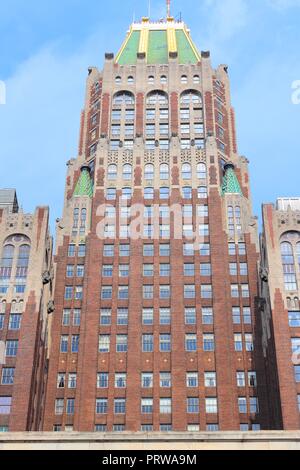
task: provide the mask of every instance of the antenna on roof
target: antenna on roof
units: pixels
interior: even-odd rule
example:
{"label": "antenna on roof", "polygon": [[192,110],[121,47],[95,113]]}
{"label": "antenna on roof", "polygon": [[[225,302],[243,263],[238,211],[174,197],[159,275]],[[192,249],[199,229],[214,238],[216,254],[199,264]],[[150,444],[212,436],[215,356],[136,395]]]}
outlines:
{"label": "antenna on roof", "polygon": [[170,11],[171,7],[170,2],[171,4],[171,0],[166,0],[167,2],[167,18],[170,18],[171,14]]}

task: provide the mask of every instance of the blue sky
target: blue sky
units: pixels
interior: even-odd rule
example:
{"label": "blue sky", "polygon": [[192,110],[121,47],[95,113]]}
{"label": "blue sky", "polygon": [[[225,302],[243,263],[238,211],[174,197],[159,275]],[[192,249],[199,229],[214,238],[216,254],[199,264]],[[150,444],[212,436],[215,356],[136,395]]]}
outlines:
{"label": "blue sky", "polygon": [[[133,0],[105,2],[94,0],[2,0],[0,10],[0,80],[5,81],[7,92],[6,105],[0,105],[0,137],[1,187],[15,187],[24,210],[31,211],[37,205],[50,205],[52,221],[61,215],[65,182],[66,162],[70,157],[76,157],[80,111],[83,105],[87,67],[94,65],[102,68],[104,52],[118,50],[134,15],[137,19],[148,13],[148,0]],[[260,215],[260,203],[273,201],[279,196],[300,196],[299,179],[299,166],[300,106],[292,103],[292,83],[300,78],[300,0],[173,0],[173,15],[181,12],[184,20],[191,29],[193,38],[200,50],[210,50],[214,67],[221,63],[228,63],[231,80],[232,101],[236,111],[239,151],[250,160],[252,191],[255,214]],[[160,19],[165,13],[165,0],[151,0],[151,19]]]}

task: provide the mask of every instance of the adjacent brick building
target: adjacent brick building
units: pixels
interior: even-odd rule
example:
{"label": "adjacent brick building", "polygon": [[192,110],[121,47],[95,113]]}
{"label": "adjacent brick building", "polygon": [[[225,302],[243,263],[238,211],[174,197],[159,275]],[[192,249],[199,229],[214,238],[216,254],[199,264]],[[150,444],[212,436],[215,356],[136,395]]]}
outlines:
{"label": "adjacent brick building", "polygon": [[51,349],[43,427],[45,431],[75,430],[80,431],[139,431],[256,430],[271,427],[264,364],[261,347],[261,330],[258,287],[259,244],[257,230],[257,219],[253,216],[250,195],[248,161],[238,153],[233,109],[231,104],[228,71],[224,64],[212,69],[209,52],[197,51],[186,25],[169,17],[165,22],[153,23],[146,18],[132,25],[118,56],[107,52],[103,70],[89,68],[84,109],[82,113],[78,158],[69,160],[63,217],[57,222],[57,242],[55,258],[55,309],[52,320]]}
{"label": "adjacent brick building", "polygon": [[51,293],[52,242],[48,230],[48,207],[38,207],[34,214],[25,214],[18,206],[15,190],[0,190],[0,431],[26,431],[38,429],[41,425],[41,413],[45,389],[45,377],[47,330],[47,311]]}

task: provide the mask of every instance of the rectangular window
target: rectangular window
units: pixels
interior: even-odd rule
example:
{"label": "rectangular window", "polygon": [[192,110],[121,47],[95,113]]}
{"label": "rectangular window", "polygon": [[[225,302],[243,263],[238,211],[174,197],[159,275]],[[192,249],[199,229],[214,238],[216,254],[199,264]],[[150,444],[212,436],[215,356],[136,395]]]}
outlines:
{"label": "rectangular window", "polygon": [[198,377],[198,373],[196,372],[188,372],[186,375],[186,386],[189,388],[194,388],[198,387],[199,383]]}
{"label": "rectangular window", "polygon": [[61,336],[60,347],[60,352],[63,353],[67,353],[68,351],[68,345],[69,337],[67,335],[63,335]]}
{"label": "rectangular window", "polygon": [[2,369],[2,373],[1,384],[4,385],[12,385],[14,384],[14,380],[15,368],[4,368]]}
{"label": "rectangular window", "polygon": [[240,263],[240,275],[243,276],[247,276],[248,274],[248,267],[247,263]]}
{"label": "rectangular window", "polygon": [[200,250],[199,248],[200,256],[210,256],[210,244],[206,243],[202,243],[204,244],[200,244]]}
{"label": "rectangular window", "polygon": [[129,257],[130,255],[130,245],[126,244],[123,244],[119,246],[119,256],[122,257]]}
{"label": "rectangular window", "polygon": [[163,277],[169,277],[170,275],[170,264],[160,264],[160,276]]}
{"label": "rectangular window", "polygon": [[198,414],[199,412],[199,398],[194,397],[191,397],[187,398],[187,413],[194,414]]}
{"label": "rectangular window", "polygon": [[168,285],[161,285],[159,289],[160,295],[160,299],[169,299],[170,297],[170,286]]}
{"label": "rectangular window", "polygon": [[228,246],[228,254],[231,256],[236,255],[236,247],[235,243],[229,243]]}
{"label": "rectangular window", "polygon": [[250,297],[249,286],[248,284],[242,284],[241,287],[242,297],[244,298],[248,298]]}
{"label": "rectangular window", "polygon": [[170,398],[161,398],[160,401],[160,414],[171,414],[172,412],[172,399]]}
{"label": "rectangular window", "polygon": [[108,373],[98,373],[97,376],[97,388],[108,388]]}
{"label": "rectangular window", "polygon": [[100,312],[100,325],[110,325],[111,323],[111,309],[101,309]]}
{"label": "rectangular window", "polygon": [[171,350],[171,335],[167,334],[161,334],[159,338],[159,347],[161,352],[170,352]]}
{"label": "rectangular window", "polygon": [[143,267],[143,276],[146,277],[153,277],[154,271],[154,265],[152,264],[144,264]]}
{"label": "rectangular window", "polygon": [[205,372],[204,376],[205,382],[205,387],[210,388],[215,388],[217,385],[216,372]]}
{"label": "rectangular window", "polygon": [[248,383],[249,387],[257,387],[257,379],[256,372],[250,371],[248,373]]}
{"label": "rectangular window", "polygon": [[212,285],[201,285],[201,298],[204,299],[211,299],[212,297]]}
{"label": "rectangular window", "polygon": [[237,382],[237,386],[240,387],[245,387],[246,385],[245,376],[245,372],[239,371],[236,374]]}
{"label": "rectangular window", "polygon": [[71,346],[71,352],[74,353],[78,353],[79,349],[79,339],[80,339],[79,335],[72,335]]}
{"label": "rectangular window", "polygon": [[125,264],[126,265],[120,265],[119,268],[119,277],[125,278],[129,276],[129,265]]}
{"label": "rectangular window", "polygon": [[213,351],[215,350],[215,346],[214,335],[212,334],[204,334],[203,337],[203,350],[206,351]]}
{"label": "rectangular window", "polygon": [[148,257],[153,257],[154,255],[154,245],[150,244],[145,244],[143,247],[143,256]]}
{"label": "rectangular window", "polygon": [[196,309],[192,307],[186,307],[185,310],[185,324],[188,325],[195,325],[196,323]]}
{"label": "rectangular window", "polygon": [[75,300],[82,300],[83,296],[83,287],[81,286],[76,286],[75,289]]}
{"label": "rectangular window", "polygon": [[114,255],[114,245],[104,245],[103,250],[103,256],[106,257],[113,257]]}
{"label": "rectangular window", "polygon": [[300,325],[300,311],[289,311],[288,314],[289,322],[289,326],[292,327],[299,327]]}
{"label": "rectangular window", "polygon": [[126,388],[126,384],[127,378],[126,373],[116,373],[115,376],[115,388]]}
{"label": "rectangular window", "polygon": [[153,336],[152,334],[144,334],[146,335],[142,335],[142,352],[153,352],[153,347],[154,343]]}
{"label": "rectangular window", "polygon": [[231,297],[234,298],[238,298],[239,296],[239,286],[236,284],[232,284],[231,287]]}
{"label": "rectangular window", "polygon": [[230,275],[233,276],[237,276],[237,263],[230,263],[229,265],[230,271]]}
{"label": "rectangular window", "polygon": [[184,298],[187,299],[194,299],[195,297],[195,285],[185,285],[184,288]]}
{"label": "rectangular window", "polygon": [[68,388],[71,389],[76,389],[77,383],[77,374],[75,373],[70,373],[68,377]]}
{"label": "rectangular window", "polygon": [[18,340],[7,340],[6,343],[5,356],[8,357],[15,357],[17,356],[18,348]]}
{"label": "rectangular window", "polygon": [[84,244],[79,244],[78,251],[78,257],[85,257],[86,253],[86,245]]}
{"label": "rectangular window", "polygon": [[110,336],[108,335],[100,335],[99,338],[99,352],[102,353],[106,353],[110,351]]}
{"label": "rectangular window", "polygon": [[79,309],[74,309],[73,314],[73,326],[80,326],[81,320],[81,310]]}
{"label": "rectangular window", "polygon": [[170,308],[160,308],[159,312],[160,316],[160,325],[170,325],[171,323],[171,313]]}
{"label": "rectangular window", "polygon": [[153,325],[154,315],[154,313],[153,308],[144,308],[142,312],[142,321],[143,325]]}
{"label": "rectangular window", "polygon": [[246,414],[247,412],[247,399],[244,397],[239,397],[238,399],[238,403],[239,413],[242,414]]}
{"label": "rectangular window", "polygon": [[210,277],[211,275],[211,264],[209,263],[201,263],[200,266],[200,275],[204,277]]}
{"label": "rectangular window", "polygon": [[128,340],[127,335],[117,335],[116,338],[116,352],[127,352],[127,350],[128,344],[127,346]]}
{"label": "rectangular window", "polygon": [[232,315],[233,323],[236,324],[240,324],[241,322],[241,316],[240,307],[232,307]]}
{"label": "rectangular window", "polygon": [[126,308],[118,308],[117,313],[117,325],[128,325],[128,309]]}
{"label": "rectangular window", "polygon": [[238,246],[239,255],[242,256],[246,255],[246,244],[244,243],[239,243]]}
{"label": "rectangular window", "polygon": [[66,286],[65,289],[65,300],[71,300],[73,297],[73,287],[69,286]]}
{"label": "rectangular window", "polygon": [[71,278],[74,276],[74,265],[67,265],[66,276],[66,277]]}
{"label": "rectangular window", "polygon": [[19,330],[21,326],[21,319],[23,317],[19,314],[11,314],[9,318],[9,330]]}
{"label": "rectangular window", "polygon": [[0,316],[0,329],[1,331],[4,327],[4,319],[5,317],[2,313]]}
{"label": "rectangular window", "polygon": [[245,334],[245,345],[246,351],[250,352],[254,350],[253,335],[251,334]]}
{"label": "rectangular window", "polygon": [[126,400],[124,399],[115,399],[114,402],[114,414],[125,414],[126,412]]}
{"label": "rectangular window", "polygon": [[107,414],[108,406],[108,400],[106,399],[96,399],[96,414]]}
{"label": "rectangular window", "polygon": [[161,372],[160,375],[160,387],[163,388],[170,388],[171,386],[171,373],[169,372]]}
{"label": "rectangular window", "polygon": [[169,257],[170,255],[170,245],[168,244],[160,244],[159,249],[159,255],[163,257]]}
{"label": "rectangular window", "polygon": [[143,288],[143,298],[146,299],[153,299],[154,288],[153,285],[144,285]]}
{"label": "rectangular window", "polygon": [[72,244],[71,243],[68,247],[68,257],[74,257],[76,253],[76,245]]}
{"label": "rectangular window", "polygon": [[243,307],[243,318],[244,324],[250,324],[252,323],[251,312],[251,308],[249,307]]}
{"label": "rectangular window", "polygon": [[101,297],[103,300],[105,299],[109,300],[107,299],[112,299],[112,286],[106,286],[102,287],[101,293]]}
{"label": "rectangular window", "polygon": [[209,414],[217,414],[218,412],[218,407],[217,398],[206,398],[205,401],[206,413]]}
{"label": "rectangular window", "polygon": [[239,352],[243,350],[242,334],[235,334],[234,337],[234,341],[235,351],[237,351]]}
{"label": "rectangular window", "polygon": [[112,277],[113,273],[113,266],[111,265],[103,265],[102,268],[102,276],[105,277]]}
{"label": "rectangular window", "polygon": [[153,412],[153,399],[151,398],[145,398],[141,399],[141,413],[144,414],[149,414]]}
{"label": "rectangular window", "polygon": [[202,323],[208,325],[212,325],[214,322],[213,312],[213,308],[211,307],[203,307],[202,310]]}
{"label": "rectangular window", "polygon": [[296,365],[295,367],[294,365],[294,374],[296,383],[300,383],[300,365]]}
{"label": "rectangular window", "polygon": [[195,265],[193,264],[184,264],[184,276],[191,277],[193,277],[195,274]]}
{"label": "rectangular window", "polygon": [[55,415],[62,415],[64,411],[64,399],[56,399],[55,402]]}
{"label": "rectangular window", "polygon": [[142,373],[141,376],[141,384],[142,388],[153,388],[153,373]]}
{"label": "rectangular window", "polygon": [[258,399],[255,397],[250,397],[250,413],[254,414],[258,413],[259,409],[258,404]]}
{"label": "rectangular window", "polygon": [[129,287],[127,286],[119,286],[118,293],[118,299],[123,300],[127,300],[129,295]]}
{"label": "rectangular window", "polygon": [[195,334],[186,334],[185,337],[185,348],[187,352],[192,352],[197,351],[197,335]]}
{"label": "rectangular window", "polygon": [[194,245],[189,243],[184,243],[183,248],[183,255],[186,256],[194,256]]}

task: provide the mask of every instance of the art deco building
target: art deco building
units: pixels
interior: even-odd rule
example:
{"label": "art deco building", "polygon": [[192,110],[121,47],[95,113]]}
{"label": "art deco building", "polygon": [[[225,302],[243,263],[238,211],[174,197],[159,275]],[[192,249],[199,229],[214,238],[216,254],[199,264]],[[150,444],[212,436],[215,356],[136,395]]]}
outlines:
{"label": "art deco building", "polygon": [[279,422],[283,429],[288,430],[300,429],[300,307],[299,302],[300,290],[300,198],[281,198],[277,200],[276,206],[269,204],[263,205],[263,214],[264,230],[261,239],[261,285],[263,321],[263,350],[265,359],[268,382],[268,394],[270,398],[270,408],[272,412],[272,422]]}
{"label": "art deco building", "polygon": [[34,214],[25,214],[18,206],[15,190],[0,190],[0,431],[16,431],[37,430],[40,425],[44,385],[46,344],[47,310],[50,297],[51,277],[52,242],[48,232],[48,207],[38,207]]}
{"label": "art deco building", "polygon": [[259,250],[256,219],[252,213],[247,159],[238,154],[234,112],[231,103],[227,65],[212,69],[209,52],[198,51],[185,24],[168,17],[165,21],[156,23],[147,18],[132,24],[119,54],[106,53],[102,72],[95,67],[89,68],[84,109],[81,116],[80,144],[77,158],[69,161],[63,215],[57,224],[57,243],[55,259],[55,310],[52,321],[50,362],[43,430],[110,431],[144,431],[251,430],[269,427],[269,413],[265,388],[264,364],[261,360],[260,327],[257,323],[258,270]]}

